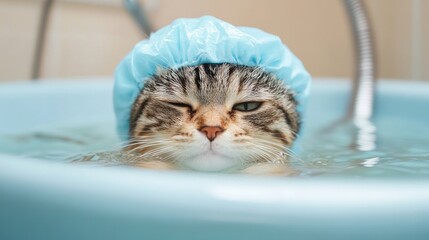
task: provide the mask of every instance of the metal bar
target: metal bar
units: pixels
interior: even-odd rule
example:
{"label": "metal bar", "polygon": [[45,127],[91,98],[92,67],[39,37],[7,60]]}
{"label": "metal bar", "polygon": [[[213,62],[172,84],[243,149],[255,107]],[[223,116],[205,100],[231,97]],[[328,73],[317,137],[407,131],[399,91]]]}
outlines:
{"label": "metal bar", "polygon": [[138,0],[124,0],[124,6],[133,17],[136,22],[145,36],[149,36],[152,31],[152,29],[143,6],[140,4]]}
{"label": "metal bar", "polygon": [[39,25],[38,29],[36,42],[34,55],[33,60],[32,72],[31,77],[34,81],[40,78],[42,59],[43,61],[43,56],[45,45],[45,41],[47,29],[47,27],[49,20],[50,12],[52,8],[53,2],[53,0],[45,0],[42,6]]}

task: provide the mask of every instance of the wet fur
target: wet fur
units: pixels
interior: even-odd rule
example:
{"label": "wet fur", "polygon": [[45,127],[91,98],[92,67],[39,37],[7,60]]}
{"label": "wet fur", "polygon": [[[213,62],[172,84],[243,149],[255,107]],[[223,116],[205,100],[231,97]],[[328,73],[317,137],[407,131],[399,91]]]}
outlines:
{"label": "wet fur", "polygon": [[[229,64],[202,64],[204,65],[163,70],[147,81],[143,89],[133,105],[130,118],[130,141],[126,149],[138,154],[141,158],[133,160],[140,166],[154,168],[192,168],[197,170],[212,171],[224,170],[230,168],[239,169],[247,173],[265,174],[263,173],[277,174],[281,172],[285,174],[291,170],[285,170],[285,164],[274,164],[275,160],[282,162],[281,154],[290,155],[289,147],[293,144],[300,127],[300,119],[296,109],[296,103],[293,93],[284,85],[282,81],[258,68]],[[213,142],[208,141],[204,134],[200,131],[203,126],[215,126],[224,130]],[[234,104],[244,102],[263,102],[257,110],[246,112],[238,111],[233,109]],[[203,154],[206,149],[208,154]]]}

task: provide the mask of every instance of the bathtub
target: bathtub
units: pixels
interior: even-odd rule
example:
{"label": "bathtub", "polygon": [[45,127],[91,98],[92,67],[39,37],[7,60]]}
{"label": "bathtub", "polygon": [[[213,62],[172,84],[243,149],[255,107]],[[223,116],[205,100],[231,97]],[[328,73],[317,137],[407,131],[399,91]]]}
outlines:
{"label": "bathtub", "polygon": [[[126,167],[97,167],[28,157],[10,153],[0,153],[0,239],[217,239],[429,239],[429,178],[422,175],[418,177],[299,177],[289,178],[212,174],[185,172],[164,172]],[[90,121],[111,124],[109,135],[114,135],[114,118],[112,108],[112,79],[82,79],[73,81],[53,81],[6,83],[0,85],[0,136],[10,136],[60,124],[71,124]],[[381,80],[378,87],[377,115],[389,115],[399,111],[420,121],[429,120],[429,83]],[[305,131],[310,133],[314,126],[331,122],[340,119],[347,107],[349,87],[348,81],[336,79],[315,79],[308,110]],[[407,126],[402,129],[394,129],[400,134]]]}

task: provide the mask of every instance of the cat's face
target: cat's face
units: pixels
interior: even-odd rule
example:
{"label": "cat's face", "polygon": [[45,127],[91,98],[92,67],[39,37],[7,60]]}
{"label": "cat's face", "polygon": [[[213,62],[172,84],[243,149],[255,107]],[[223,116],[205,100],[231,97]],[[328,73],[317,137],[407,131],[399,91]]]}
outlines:
{"label": "cat's face", "polygon": [[252,162],[268,162],[276,160],[293,142],[299,127],[299,117],[295,109],[296,104],[290,91],[284,87],[283,83],[269,74],[264,73],[260,69],[229,64],[205,64],[194,67],[187,67],[176,70],[165,70],[146,82],[143,90],[135,102],[132,111],[130,119],[130,149],[141,154],[141,159],[148,158],[158,158],[168,161],[172,161],[196,170],[209,171],[215,171],[242,166]]}

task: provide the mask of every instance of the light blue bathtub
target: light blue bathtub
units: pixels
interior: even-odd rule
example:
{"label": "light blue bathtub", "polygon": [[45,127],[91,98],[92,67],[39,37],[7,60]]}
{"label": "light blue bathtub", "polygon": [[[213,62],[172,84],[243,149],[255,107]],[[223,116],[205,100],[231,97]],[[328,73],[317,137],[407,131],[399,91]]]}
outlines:
{"label": "light blue bathtub", "polygon": [[[328,174],[320,176],[303,176],[291,178],[263,177],[182,172],[167,172],[121,167],[104,167],[72,164],[64,162],[24,156],[19,147],[4,147],[0,157],[0,239],[210,239],[414,239],[429,239],[429,177],[425,163],[429,145],[425,149],[420,141],[419,149],[410,149],[420,155],[422,166],[404,173],[399,161],[379,163],[401,172],[396,175],[389,174],[377,176],[378,167],[368,168],[369,176],[363,174],[364,161],[345,167],[345,174]],[[86,80],[80,81],[0,84],[0,134],[3,138],[14,137],[23,142],[21,147],[25,149],[25,139],[16,137],[35,131],[90,122],[107,126],[102,134],[90,136],[93,141],[109,145],[114,137],[114,131],[110,80]],[[429,106],[429,83],[380,81],[376,116],[383,124],[378,125],[381,143],[391,141],[398,144],[397,150],[405,144],[398,140],[409,141],[414,136],[423,141],[428,140]],[[342,116],[348,103],[348,81],[328,79],[315,79],[304,133],[310,136],[319,127],[333,122]],[[318,142],[313,139],[307,140],[303,142]],[[394,132],[397,139],[391,137]],[[401,120],[408,124],[401,125]]]}

